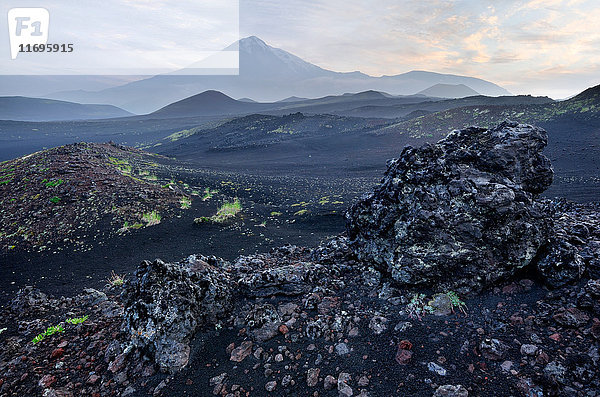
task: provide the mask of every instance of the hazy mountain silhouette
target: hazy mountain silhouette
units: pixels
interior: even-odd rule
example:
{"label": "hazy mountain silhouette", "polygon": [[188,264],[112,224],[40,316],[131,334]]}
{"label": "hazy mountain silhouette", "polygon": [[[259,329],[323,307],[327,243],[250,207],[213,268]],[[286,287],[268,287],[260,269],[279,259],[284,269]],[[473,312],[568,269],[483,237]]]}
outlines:
{"label": "hazy mountain silhouette", "polygon": [[550,98],[544,97],[518,96],[504,97],[470,96],[465,98],[453,99],[432,98],[422,95],[395,96],[382,92],[372,90],[358,93],[346,93],[342,95],[331,95],[314,99],[304,99],[286,100],[274,102],[264,102],[260,103],[248,100],[236,100],[218,91],[210,90],[173,103],[147,115],[134,117],[137,119],[156,119],[215,116],[239,116],[257,113],[276,115],[282,115],[299,112],[310,114],[334,114],[342,116],[396,118],[405,118],[412,114],[425,114],[458,107],[477,105],[496,105],[500,106],[515,105],[543,104],[553,102]]}
{"label": "hazy mountain silhouette", "polygon": [[15,96],[13,97],[0,97],[0,120],[29,121],[48,121],[71,120],[104,119],[131,116],[132,114],[120,108],[110,105],[81,104],[55,100]]}
{"label": "hazy mountain silhouette", "polygon": [[395,95],[402,94],[412,94],[437,84],[464,84],[482,94],[491,96],[510,95],[505,89],[484,80],[474,78],[421,71],[415,71],[393,76],[372,77],[359,72],[342,73],[327,70],[312,64],[284,50],[272,47],[257,37],[252,36],[241,40],[225,50],[231,50],[239,48],[240,74],[236,76],[203,76],[161,75],[111,88],[93,92],[71,91],[52,94],[48,97],[84,103],[107,103],[114,104],[136,113],[148,113],[171,103],[207,90],[218,90],[232,97],[248,97],[258,101],[275,101],[292,96],[313,98],[329,95],[338,95],[348,92],[359,92],[371,90],[385,91]]}
{"label": "hazy mountain silhouette", "polygon": [[425,95],[430,97],[447,98],[462,98],[472,96],[480,95],[481,94],[467,86],[463,84],[437,84],[419,92],[418,94]]}
{"label": "hazy mountain silhouette", "polygon": [[210,90],[170,104],[150,114],[149,116],[159,118],[170,118],[217,115],[243,114],[261,110],[267,107],[263,104],[241,100],[236,100],[218,91]]}

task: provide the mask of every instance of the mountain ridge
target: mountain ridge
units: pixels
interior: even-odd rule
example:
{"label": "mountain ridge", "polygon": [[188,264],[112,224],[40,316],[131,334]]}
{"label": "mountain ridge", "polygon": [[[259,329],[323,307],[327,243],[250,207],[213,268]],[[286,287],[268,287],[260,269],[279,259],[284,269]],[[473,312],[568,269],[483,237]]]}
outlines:
{"label": "mountain ridge", "polygon": [[[340,95],[346,92],[361,92],[370,90],[390,92],[395,95],[411,95],[438,83],[457,84],[464,83],[481,94],[493,96],[510,95],[508,91],[493,83],[477,78],[422,71],[415,71],[393,76],[373,77],[360,72],[339,72],[331,71],[305,61],[299,57],[286,51],[269,45],[254,35],[240,40],[237,44],[240,52],[240,72],[238,76],[195,76],[161,75],[94,92],[67,91],[47,95],[51,98],[67,100],[83,103],[110,103],[139,114],[152,112],[171,103],[207,90],[219,90],[232,97],[248,97],[260,102],[273,101],[292,96],[314,98],[329,95]],[[155,92],[162,92],[159,98]]]}
{"label": "mountain ridge", "polygon": [[104,119],[133,116],[133,114],[115,106],[104,104],[82,104],[73,102],[43,98],[34,98],[22,96],[2,96],[0,99],[0,120],[29,121],[54,121]]}

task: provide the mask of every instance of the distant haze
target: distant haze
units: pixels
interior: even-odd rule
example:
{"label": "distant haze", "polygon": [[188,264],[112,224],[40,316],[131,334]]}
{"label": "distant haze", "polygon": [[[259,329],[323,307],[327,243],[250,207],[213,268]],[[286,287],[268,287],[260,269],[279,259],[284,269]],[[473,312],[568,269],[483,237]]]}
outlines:
{"label": "distant haze", "polygon": [[[219,89],[236,98],[247,97],[256,100],[275,100],[290,96],[340,94],[347,88],[355,91],[375,89],[396,94],[412,94],[429,86],[404,86],[404,90],[396,89],[387,79],[369,80],[358,74],[344,76],[344,83],[337,85],[331,79],[318,83],[313,77],[323,70],[348,73],[358,71],[371,76],[395,76],[416,70],[471,77],[496,84],[514,94],[546,95],[557,99],[566,98],[600,83],[600,1],[591,0],[382,0],[376,2],[361,0],[240,0],[240,32],[242,36],[257,36],[273,47],[284,49],[306,63],[288,57],[291,64],[277,70],[291,72],[295,66],[298,77],[310,75],[317,90],[302,90],[303,84],[287,84],[284,91],[263,84],[272,78],[279,85],[284,75],[268,75],[274,69],[265,70],[259,82],[266,91],[249,90],[238,82],[225,78],[227,84],[191,84],[176,88],[148,82],[116,88],[130,81],[144,78],[87,77],[40,79],[0,76],[0,95],[44,96],[87,103],[111,103],[135,112],[151,111],[179,99],[196,94],[205,89]],[[252,65],[242,59],[240,74],[251,80],[262,69],[262,64]],[[431,80],[431,84],[462,84],[482,94],[491,94],[465,81]],[[94,7],[94,15],[106,17],[111,11]],[[273,51],[272,56],[284,61],[287,56]],[[100,94],[74,93],[78,90],[96,92],[108,90]],[[361,80],[361,84],[349,85],[349,79]],[[164,98],[147,98],[150,91],[154,97],[158,93]],[[261,57],[249,55],[246,59],[255,60]]]}
{"label": "distant haze", "polygon": [[360,0],[288,0],[284,2],[269,0],[246,0],[241,2],[241,31],[243,35],[256,35],[273,45],[287,50],[316,65],[331,70],[345,72],[358,70],[373,76],[398,74],[413,70],[423,70],[472,76],[494,82],[516,94],[547,95],[556,98],[563,98],[600,83],[600,2],[592,0],[382,0],[375,2]]}
{"label": "distant haze", "polygon": [[[360,73],[341,73],[324,69],[310,63],[282,49],[272,47],[257,37],[250,36],[229,47],[239,50],[240,74],[232,76],[194,76],[162,75],[99,91],[91,92],[81,90],[56,92],[47,97],[81,103],[104,104],[112,104],[137,114],[147,113],[158,109],[170,103],[209,90],[220,91],[234,98],[249,98],[253,100],[266,101],[280,100],[292,96],[315,98],[333,94],[338,95],[373,90],[384,91],[393,94],[413,94],[429,88],[435,84],[462,85],[473,93],[492,96],[511,95],[505,89],[491,82],[466,76],[461,76],[418,71],[414,71],[395,76],[373,77]],[[447,97],[466,96],[452,94]]]}

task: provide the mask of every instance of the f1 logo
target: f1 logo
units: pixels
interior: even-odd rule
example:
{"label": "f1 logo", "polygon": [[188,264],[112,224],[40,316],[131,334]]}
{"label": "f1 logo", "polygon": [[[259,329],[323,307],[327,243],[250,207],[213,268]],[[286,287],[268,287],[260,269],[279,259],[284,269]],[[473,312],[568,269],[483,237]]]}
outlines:
{"label": "f1 logo", "polygon": [[8,22],[11,51],[11,59],[16,59],[22,45],[47,44],[48,39],[49,21],[49,13],[47,9],[43,8],[13,8],[8,11]]}

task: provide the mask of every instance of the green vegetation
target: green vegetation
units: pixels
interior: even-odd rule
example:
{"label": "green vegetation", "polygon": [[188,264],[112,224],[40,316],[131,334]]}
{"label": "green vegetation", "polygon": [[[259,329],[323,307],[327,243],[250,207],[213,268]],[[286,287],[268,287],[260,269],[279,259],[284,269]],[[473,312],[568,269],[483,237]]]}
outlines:
{"label": "green vegetation", "polygon": [[[452,313],[456,313],[454,308],[458,308],[462,313],[466,315],[466,305],[454,291],[448,291],[443,293],[434,295],[432,300],[428,300],[425,294],[414,294],[407,306],[407,310],[409,317],[421,320],[424,315],[433,313],[436,311],[435,307],[442,308],[450,306]],[[447,297],[448,306],[444,303],[440,304],[440,298],[442,298],[442,303]]]}
{"label": "green vegetation", "polygon": [[330,203],[329,197],[323,197],[319,200],[319,204],[321,205],[325,205],[329,203]]}
{"label": "green vegetation", "polygon": [[77,325],[82,323],[86,321],[89,317],[90,316],[86,315],[85,316],[77,318],[69,318],[65,321],[68,323],[73,325]]}
{"label": "green vegetation", "polygon": [[182,197],[180,201],[181,210],[182,209],[187,209],[191,208],[191,206],[192,202],[190,198],[186,197]]}
{"label": "green vegetation", "polygon": [[115,166],[122,173],[126,175],[130,175],[132,172],[132,168],[127,160],[120,159],[113,157],[109,157],[109,162]]}
{"label": "green vegetation", "polygon": [[[61,333],[66,332],[62,324],[57,324],[59,325],[49,327],[43,332],[34,337],[32,341],[34,345],[42,341],[47,337],[51,336],[57,333]],[[76,318],[68,318],[65,322],[72,325],[78,325],[86,321],[90,317],[86,314],[85,316]]]}
{"label": "green vegetation", "polygon": [[126,232],[131,229],[135,229],[136,230],[141,228],[145,226],[143,224],[138,222],[131,224],[130,223],[126,221],[123,225],[123,227],[118,230],[118,233],[122,233]]}
{"label": "green vegetation", "polygon": [[186,138],[194,134],[198,129],[197,128],[195,129],[188,129],[177,132],[174,133],[166,137],[165,140],[170,140],[168,141],[174,142],[181,139]]}
{"label": "green vegetation", "polygon": [[11,168],[0,169],[0,186],[9,184],[12,181],[14,177],[14,172],[15,168],[11,166]]}
{"label": "green vegetation", "polygon": [[64,332],[64,330],[63,326],[59,324],[60,325],[52,326],[48,327],[44,332],[37,335],[32,341],[34,345],[40,342],[45,339],[45,338],[53,335],[56,333],[60,333]]}
{"label": "green vegetation", "polygon": [[230,219],[234,218],[242,210],[241,201],[237,198],[232,202],[225,202],[218,210],[216,214],[210,217],[201,217],[194,220],[195,223],[203,223],[207,222],[218,223],[223,223]]}
{"label": "green vegetation", "polygon": [[270,216],[280,216],[284,214],[282,212],[274,211],[270,213]]}
{"label": "green vegetation", "polygon": [[125,277],[114,272],[114,270],[111,272],[111,276],[107,279],[107,285],[110,287],[122,287],[125,281]]}
{"label": "green vegetation", "polygon": [[445,293],[447,294],[446,295],[451,302],[453,313],[455,308],[458,308],[462,313],[466,315],[467,314],[465,309],[466,305],[459,297],[454,291],[449,291]]}
{"label": "green vegetation", "polygon": [[142,221],[146,222],[146,226],[152,226],[156,225],[160,223],[162,218],[160,214],[157,211],[153,211],[149,213],[145,213],[142,217]]}
{"label": "green vegetation", "polygon": [[1,334],[8,329],[6,328],[0,328],[0,334]]}
{"label": "green vegetation", "polygon": [[60,185],[64,183],[65,182],[61,179],[52,180],[48,181],[49,180],[45,179],[41,182],[44,183],[47,188],[50,187],[55,187]]}
{"label": "green vegetation", "polygon": [[407,309],[409,317],[414,318],[421,320],[424,315],[433,313],[433,309],[427,302],[425,294],[414,294],[411,300],[407,306]]}
{"label": "green vegetation", "polygon": [[310,211],[306,209],[301,209],[303,210],[300,210],[294,213],[295,216],[299,216],[307,214]]}
{"label": "green vegetation", "polygon": [[206,188],[204,192],[204,195],[202,199],[204,201],[206,201],[212,198],[213,196],[213,195],[218,193],[218,190],[211,190],[210,188]]}
{"label": "green vegetation", "polygon": [[61,198],[56,196],[53,196],[49,201],[54,204],[58,204],[61,200]]}

